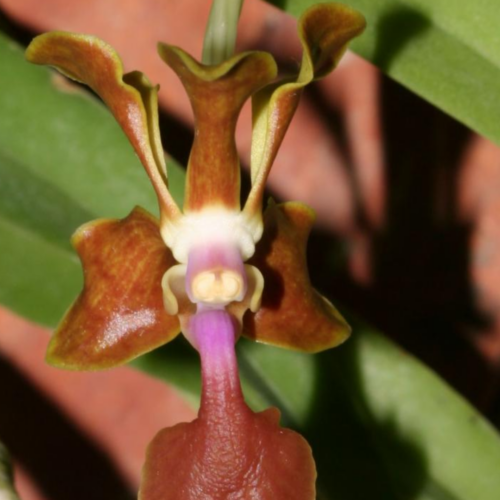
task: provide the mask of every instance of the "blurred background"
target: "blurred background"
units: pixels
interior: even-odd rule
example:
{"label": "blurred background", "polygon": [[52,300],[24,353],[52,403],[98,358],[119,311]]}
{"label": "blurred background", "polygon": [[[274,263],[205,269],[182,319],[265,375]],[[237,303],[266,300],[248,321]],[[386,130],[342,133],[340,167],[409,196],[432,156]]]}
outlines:
{"label": "blurred background", "polygon": [[[315,208],[319,217],[309,245],[310,274],[315,286],[347,310],[369,322],[434,369],[495,424],[500,427],[500,158],[500,149],[381,73],[374,66],[349,52],[332,75],[308,88],[269,178],[269,194],[279,200],[300,200]],[[170,387],[128,367],[97,374],[64,373],[44,365],[43,358],[50,332],[1,309],[0,318],[0,436],[17,459],[19,492],[24,500],[99,499],[85,487],[85,478],[100,481],[102,498],[130,498],[137,487],[146,444],[159,428],[194,418],[195,410]],[[160,85],[162,137],[168,153],[182,164],[187,162],[192,135],[192,118],[189,103],[180,84],[155,53],[158,40],[179,45],[198,58],[201,53],[202,38],[210,2],[171,0],[90,0],[69,2],[65,0],[0,0],[0,27],[22,45],[40,32],[56,29],[94,34],[112,44],[123,58],[126,70],[139,69]],[[294,18],[258,0],[246,0],[241,19],[237,49],[264,49],[273,53],[284,71],[295,69],[301,59]],[[243,167],[247,168],[250,148],[250,110],[246,108],[239,123],[237,139]],[[54,463],[43,460],[39,447],[55,449]],[[70,466],[64,461],[65,449],[78,450]],[[76,493],[71,488],[77,478],[83,486]],[[245,173],[244,187],[250,183]]]}

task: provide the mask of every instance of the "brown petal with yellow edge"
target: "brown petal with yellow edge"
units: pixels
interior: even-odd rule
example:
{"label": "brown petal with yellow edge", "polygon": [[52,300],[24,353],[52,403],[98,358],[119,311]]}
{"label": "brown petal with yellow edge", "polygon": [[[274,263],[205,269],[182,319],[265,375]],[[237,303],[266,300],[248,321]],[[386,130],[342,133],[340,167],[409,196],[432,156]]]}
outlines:
{"label": "brown petal with yellow edge", "polygon": [[190,156],[188,166],[184,207],[185,212],[200,210],[208,206],[221,206],[238,210],[240,206],[240,172],[239,161],[234,138],[236,124],[242,105],[254,93],[275,78],[277,70],[274,60],[270,54],[259,52],[252,52],[240,54],[216,66],[207,66],[199,63],[179,48],[159,43],[159,53],[163,60],[174,70],[181,80],[191,101],[195,119],[195,137]]}
{"label": "brown petal with yellow edge", "polygon": [[122,62],[113,48],[97,37],[58,31],[54,31],[36,37],[27,48],[26,59],[32,63],[52,66],[70,78],[87,85],[99,95],[109,108],[129,139],[145,168],[156,192],[163,218],[174,219],[180,215],[180,211],[167,189],[166,170],[164,155],[160,139],[158,120],[157,87],[153,87],[143,73],[133,72],[124,75]]}
{"label": "brown petal with yellow edge", "polygon": [[69,369],[86,370],[104,369],[121,364],[170,341],[178,334],[180,329],[177,317],[168,315],[164,310],[161,286],[161,279],[166,270],[176,262],[162,241],[157,220],[142,208],[135,208],[128,217],[122,220],[99,220],[86,224],[77,230],[72,241],[81,259],[84,271],[84,289],[67,313],[52,338],[47,353],[47,360],[50,364]]}
{"label": "brown petal with yellow edge", "polygon": [[298,22],[299,36],[304,50],[300,72],[296,79],[269,85],[254,95],[252,99],[253,127],[251,159],[251,172],[252,188],[243,211],[251,218],[260,218],[265,184],[273,162],[297,107],[303,88],[314,80],[324,77],[335,68],[345,51],[349,42],[365,29],[365,19],[359,12],[342,4],[332,3],[313,5],[301,17]]}
{"label": "brown petal with yellow edge", "polygon": [[314,212],[307,206],[297,202],[290,202],[278,205],[271,202],[264,215],[264,233],[262,239],[257,246],[256,253],[249,262],[259,268],[264,277],[264,288],[261,308],[253,315],[247,314],[244,318],[243,335],[259,342],[306,352],[318,352],[338,345],[349,337],[350,328],[335,307],[312,287],[307,270],[306,247],[309,234],[315,218]]}

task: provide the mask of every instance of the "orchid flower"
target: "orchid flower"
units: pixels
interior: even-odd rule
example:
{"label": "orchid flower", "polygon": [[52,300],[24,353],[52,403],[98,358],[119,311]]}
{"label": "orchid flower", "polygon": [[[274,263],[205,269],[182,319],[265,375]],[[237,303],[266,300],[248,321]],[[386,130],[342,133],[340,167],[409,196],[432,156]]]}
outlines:
{"label": "orchid flower", "polygon": [[[202,65],[178,47],[159,43],[159,55],[180,78],[191,101],[195,120],[195,136],[188,164],[184,207],[181,211],[168,191],[166,167],[158,127],[157,88],[141,72],[124,73],[120,58],[110,46],[95,37],[54,31],[35,38],[27,50],[28,61],[53,66],[69,77],[90,86],[111,110],[142,162],[157,194],[161,220],[137,207],[124,220],[96,220],[78,228],[72,240],[84,268],[84,288],[51,339],[46,358],[51,364],[70,369],[93,370],[116,366],[169,342],[181,331],[200,354],[202,365],[202,400],[197,420],[161,431],[149,446],[140,496],[143,500],[203,498],[314,499],[315,468],[310,448],[299,434],[279,427],[279,412],[274,408],[255,415],[245,404],[240,386],[234,347],[239,336],[290,349],[316,352],[336,346],[349,337],[349,327],[333,305],[312,288],[306,266],[306,242],[315,218],[312,210],[300,203],[269,204],[262,213],[265,182],[305,85],[333,70],[350,40],[364,30],[364,18],[346,5],[320,4],[307,10],[298,22],[304,57],[297,77],[277,81],[277,66],[270,53],[248,52],[236,55],[217,65]],[[252,98],[253,126],[251,161],[251,190],[244,204],[240,207],[240,168],[234,138],[237,119],[244,102]]]}

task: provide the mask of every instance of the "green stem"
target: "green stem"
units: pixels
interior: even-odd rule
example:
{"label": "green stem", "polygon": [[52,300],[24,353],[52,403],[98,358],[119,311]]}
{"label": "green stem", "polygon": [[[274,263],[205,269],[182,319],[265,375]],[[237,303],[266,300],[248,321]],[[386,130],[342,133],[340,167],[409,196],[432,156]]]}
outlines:
{"label": "green stem", "polygon": [[203,49],[202,62],[208,65],[215,65],[220,63],[227,59],[233,54],[236,42],[237,26],[242,6],[243,0],[214,0],[212,6],[206,30]]}

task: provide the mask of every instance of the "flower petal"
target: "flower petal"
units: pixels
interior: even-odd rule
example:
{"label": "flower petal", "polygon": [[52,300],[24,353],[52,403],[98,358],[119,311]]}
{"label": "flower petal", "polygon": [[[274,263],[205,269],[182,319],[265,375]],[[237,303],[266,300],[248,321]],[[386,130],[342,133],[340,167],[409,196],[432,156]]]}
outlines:
{"label": "flower petal", "polygon": [[303,49],[303,57],[299,77],[294,81],[268,85],[252,97],[253,117],[253,127],[251,161],[251,170],[252,188],[244,208],[244,213],[257,224],[261,223],[262,198],[268,174],[298,104],[303,88],[314,80],[324,77],[333,70],[346,50],[347,43],[362,32],[365,26],[364,17],[354,9],[338,3],[326,3],[312,6],[299,19],[299,34]]}
{"label": "flower petal", "polygon": [[176,262],[161,239],[157,220],[142,208],[136,208],[129,216],[122,220],[99,220],[86,224],[77,230],[72,241],[82,261],[85,281],[84,289],[67,313],[52,338],[47,353],[48,363],[65,368],[92,370],[106,368],[124,363],[171,340],[178,334],[180,329],[177,317],[168,315],[164,310],[161,283],[161,279],[166,270]]}
{"label": "flower petal", "polygon": [[251,95],[275,78],[277,69],[274,60],[271,55],[261,52],[253,52],[240,54],[216,66],[206,66],[198,62],[179,48],[159,43],[159,53],[163,60],[174,70],[181,80],[189,96],[195,117],[195,137],[188,166],[184,212],[197,211],[208,206],[221,206],[236,210],[240,208],[240,174],[239,161],[234,139],[234,135],[237,119],[242,106]]}
{"label": "flower petal", "polygon": [[315,290],[311,285],[307,270],[306,247],[308,237],[315,218],[314,212],[305,205],[297,202],[290,202],[278,205],[271,202],[264,215],[264,235],[257,247],[255,256],[249,261],[263,273],[265,285],[262,296],[262,307],[253,315],[245,315],[244,320],[243,335],[257,341],[282,347],[309,352],[318,352],[339,345],[350,335],[350,328],[335,307]]}
{"label": "flower petal", "polygon": [[92,36],[55,31],[37,36],[29,46],[26,52],[26,58],[33,63],[52,66],[70,78],[87,85],[99,95],[109,108],[129,139],[145,168],[151,180],[159,201],[162,217],[173,220],[181,214],[167,188],[165,159],[159,135],[157,96],[158,87],[153,87],[143,73],[135,72],[124,75],[122,62],[113,48],[100,39]]}
{"label": "flower petal", "polygon": [[311,500],[315,498],[316,470],[310,447],[299,434],[279,426],[279,411],[274,407],[256,415],[245,404],[240,386],[234,349],[235,335],[234,318],[222,310],[213,310],[199,313],[193,318],[190,327],[194,343],[199,350],[202,362],[203,388],[201,405],[198,418],[193,422],[161,430],[149,445],[139,500],[206,500],[210,499]]}

